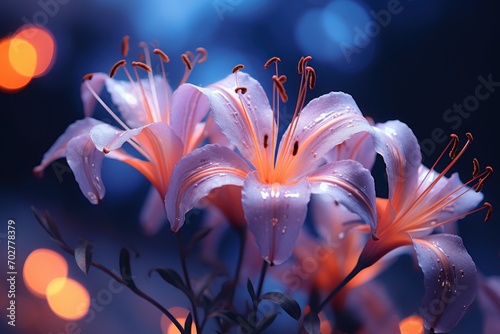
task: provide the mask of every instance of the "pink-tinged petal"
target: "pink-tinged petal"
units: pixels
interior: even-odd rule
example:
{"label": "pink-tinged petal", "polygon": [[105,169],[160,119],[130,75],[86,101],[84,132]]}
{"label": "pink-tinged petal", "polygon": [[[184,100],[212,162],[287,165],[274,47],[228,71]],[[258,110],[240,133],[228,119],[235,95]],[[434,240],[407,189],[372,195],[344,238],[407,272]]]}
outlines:
{"label": "pink-tinged petal", "polygon": [[219,125],[214,121],[212,114],[208,114],[210,115],[207,117],[205,130],[206,132],[206,138],[207,136],[209,142],[213,144],[217,144],[228,147],[234,151],[235,147],[224,134],[221,129]]}
{"label": "pink-tinged petal", "polygon": [[[229,140],[237,147],[244,157],[250,161],[257,169],[266,168],[263,166],[269,166],[273,154],[272,149],[272,139],[276,137],[277,129],[273,117],[273,113],[266,95],[259,82],[254,79],[245,73],[237,72],[238,86],[236,83],[236,77],[234,73],[224,79],[212,85],[208,88],[200,89],[208,98],[212,111],[213,117]],[[244,94],[234,92],[237,87],[244,87],[248,90]]]}
{"label": "pink-tinged petal", "polygon": [[334,247],[341,246],[347,231],[361,223],[361,219],[357,214],[353,213],[330,196],[324,194],[320,195],[312,195],[310,207],[311,214],[314,224],[314,226],[321,238]]}
{"label": "pink-tinged petal", "polygon": [[[154,76],[154,90],[149,79],[144,79],[139,82],[132,84],[126,81],[121,81],[110,78],[106,80],[106,87],[111,96],[112,101],[117,107],[120,112],[122,119],[132,128],[140,127],[154,121],[152,114],[155,112],[164,117],[167,105],[166,96],[170,96],[170,87],[165,87],[164,79],[160,76]],[[142,84],[143,90],[141,89]]]}
{"label": "pink-tinged petal", "polygon": [[101,203],[105,193],[105,188],[102,181],[101,174],[102,162],[104,157],[104,153],[96,149],[88,133],[74,138],[68,143],[66,150],[66,158],[69,166],[73,172],[82,192],[92,204],[97,204]]}
{"label": "pink-tinged petal", "polygon": [[231,150],[225,147],[214,144],[209,144],[193,151],[189,154],[183,157],[176,165],[173,172],[170,185],[165,200],[165,206],[167,214],[171,227],[174,232],[178,231],[184,223],[186,213],[196,205],[215,188],[221,187],[225,185],[233,185],[242,186],[245,178],[250,169],[248,165],[241,157]]}
{"label": "pink-tinged petal", "polygon": [[437,333],[446,333],[452,330],[467,310],[476,297],[477,279],[476,267],[472,259],[465,249],[461,238],[454,235],[440,234],[430,236],[420,239],[413,239],[413,245],[417,255],[419,265],[424,275],[425,293],[420,311],[424,319],[426,329],[433,329]]}
{"label": "pink-tinged petal", "polygon": [[352,212],[358,215],[365,223],[369,225],[372,231],[375,231],[376,225],[376,202],[374,181],[369,171],[363,167],[360,163],[352,160],[343,160],[321,166],[312,173],[307,176],[307,180],[312,184],[312,193],[319,194],[327,194],[339,202]]}
{"label": "pink-tinged petal", "polygon": [[[292,123],[284,134],[280,144],[277,164],[278,168],[285,168],[288,180],[302,175],[321,160],[327,152],[359,132],[370,132],[372,128],[369,123],[359,110],[355,102],[350,95],[338,92],[332,92],[309,102],[301,112],[298,123]],[[289,139],[291,128],[296,130]]]}
{"label": "pink-tinged petal", "polygon": [[418,185],[417,181],[418,171],[421,164],[421,154],[420,147],[416,138],[411,129],[405,124],[399,121],[389,121],[378,125],[374,129],[375,147],[378,153],[382,155],[386,165],[386,171],[388,178],[389,197],[391,205],[395,212],[402,212],[406,207],[412,203],[408,198],[413,198]]}
{"label": "pink-tinged petal", "polygon": [[373,166],[376,158],[376,152],[374,148],[373,138],[368,132],[362,132],[353,135],[353,136],[344,142],[336,146],[324,156],[327,162],[332,162],[342,160],[354,160],[359,162],[370,171]]}
{"label": "pink-tinged petal", "polygon": [[478,303],[483,315],[483,334],[496,334],[500,333],[500,277],[496,276],[487,277],[479,276],[478,283]]}
{"label": "pink-tinged petal", "polygon": [[184,144],[188,144],[195,131],[196,126],[205,118],[210,108],[208,100],[204,94],[199,91],[196,87],[189,84],[183,84],[174,91],[172,99],[170,124],[172,128]]}
{"label": "pink-tinged petal", "polygon": [[40,165],[36,166],[33,170],[34,174],[40,177],[43,176],[43,172],[46,167],[54,161],[65,156],[66,154],[66,149],[69,141],[78,136],[88,134],[93,127],[100,124],[104,124],[102,122],[92,118],[86,118],[77,121],[69,126],[65,131],[56,141],[52,146],[44,155]]}
{"label": "pink-tinged petal", "polygon": [[[458,173],[453,173],[450,178],[442,177],[433,186],[429,192],[425,196],[425,200],[421,205],[427,209],[434,205],[442,203],[450,202],[450,203],[430,217],[429,221],[439,222],[448,220],[462,215],[477,207],[484,198],[483,194],[475,191],[466,186],[456,192],[454,191],[464,185],[460,179]],[[419,179],[419,184],[422,182],[418,189],[417,194],[421,194],[437,177],[440,174],[431,170],[429,174],[429,169],[421,165],[418,171]]]}
{"label": "pink-tinged petal", "polygon": [[163,199],[155,187],[151,187],[148,193],[141,210],[140,217],[140,221],[143,231],[148,235],[153,235],[157,233],[167,220],[164,203]]}
{"label": "pink-tinged petal", "polygon": [[121,131],[107,124],[97,126],[92,129],[90,135],[97,149],[105,151],[112,151],[120,148],[126,142],[132,139],[139,144],[148,161],[153,165],[155,173],[152,178],[145,174],[162,195],[166,194],[173,168],[182,156],[183,148],[183,144],[171,128],[166,123],[161,122],[149,124],[140,128],[125,131]]}
{"label": "pink-tinged petal", "polygon": [[292,254],[294,246],[306,216],[308,203],[310,198],[310,184],[304,179],[292,185],[283,185],[278,183],[268,184],[260,182],[257,171],[254,171],[248,174],[243,187],[242,196],[243,210],[251,232],[253,233],[255,240],[263,258],[271,264],[280,264],[287,260]]}
{"label": "pink-tinged petal", "polygon": [[85,117],[91,117],[94,111],[97,101],[96,99],[89,89],[87,85],[89,85],[95,92],[95,93],[99,95],[103,87],[106,80],[109,79],[109,76],[103,73],[93,73],[91,80],[86,80],[82,83],[81,88],[81,98],[83,103],[84,113]]}

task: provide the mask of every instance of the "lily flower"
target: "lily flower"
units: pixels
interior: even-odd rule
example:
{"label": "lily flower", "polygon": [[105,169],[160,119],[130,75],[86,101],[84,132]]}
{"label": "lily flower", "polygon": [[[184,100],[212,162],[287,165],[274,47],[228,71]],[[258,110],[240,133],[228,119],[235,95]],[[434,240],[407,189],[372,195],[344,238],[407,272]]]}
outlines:
{"label": "lily flower", "polygon": [[[377,198],[377,210],[378,218],[374,236],[368,240],[360,256],[357,266],[345,281],[349,280],[362,270],[374,264],[391,251],[403,246],[413,246],[424,276],[426,290],[420,310],[425,321],[425,327],[436,332],[447,332],[455,326],[475,297],[476,293],[476,269],[473,261],[467,252],[460,237],[445,233],[430,235],[436,228],[452,223],[470,214],[487,208],[486,220],[491,216],[491,206],[488,202],[477,208],[483,197],[479,191],[493,170],[488,166],[480,173],[478,161],[474,158],[474,170],[471,179],[465,183],[461,182],[456,172],[449,177],[445,176],[472,143],[472,135],[467,134],[467,144],[458,152],[458,137],[452,134],[450,142],[433,166],[429,169],[421,165],[421,154],[417,140],[412,131],[404,124],[398,121],[391,121],[375,127],[375,148],[383,157],[386,165],[389,193],[389,199]],[[435,171],[435,167],[450,147],[451,162],[439,173]]]}
{"label": "lily flower", "polygon": [[280,101],[287,102],[287,96],[284,88],[285,76],[278,74],[278,57],[273,57],[266,63],[265,68],[275,62],[277,74],[273,76],[273,101],[272,108],[260,84],[247,74],[240,72],[244,65],[237,65],[232,74],[209,88],[199,88],[208,98],[215,121],[240,154],[220,145],[207,145],[192,152],[181,159],[174,169],[170,186],[165,201],[167,214],[173,231],[179,230],[184,222],[184,215],[213,189],[230,184],[242,187],[242,203],[245,219],[263,258],[272,265],[282,263],[291,256],[295,242],[305,219],[311,193],[326,193],[334,197],[352,211],[360,213],[361,218],[373,228],[375,223],[375,194],[373,179],[368,171],[360,163],[350,160],[333,162],[320,166],[324,155],[334,147],[357,133],[371,130],[371,126],[361,113],[350,95],[333,92],[312,100],[304,107],[307,88],[313,89],[315,82],[315,71],[306,63],[312,58],[308,57],[300,59],[298,70],[301,77],[298,99],[290,125],[278,144],[278,129],[280,109]]}
{"label": "lily flower", "polygon": [[[118,61],[112,68],[109,76],[103,73],[85,75],[81,91],[82,100],[86,117],[69,126],[44,156],[40,165],[34,168],[35,174],[42,175],[44,169],[53,161],[65,156],[84,195],[94,204],[100,203],[104,197],[105,189],[101,176],[101,167],[104,156],[127,163],[139,171],[150,181],[154,188],[148,195],[141,219],[147,232],[155,232],[165,216],[163,203],[170,181],[173,168],[180,158],[197,147],[213,132],[214,126],[205,121],[209,108],[208,102],[204,95],[192,86],[184,84],[196,63],[203,63],[208,53],[202,48],[197,49],[197,56],[187,52],[181,56],[187,68],[178,88],[173,92],[165,76],[164,63],[169,61],[168,56],[159,49],[154,49],[154,53],[159,57],[162,71],[161,75],[154,75],[151,66],[151,58],[148,47],[142,43],[145,62],[132,62],[133,73],[127,69],[125,60]],[[121,127],[114,126],[95,119],[91,117],[97,100]],[[105,85],[120,113],[121,118],[100,98],[99,93]],[[121,81],[113,79],[119,68],[123,68],[129,81]],[[138,71],[147,71],[147,79],[141,79]],[[129,143],[135,152],[122,148],[125,143]],[[128,45],[124,43],[122,55],[126,56]]]}

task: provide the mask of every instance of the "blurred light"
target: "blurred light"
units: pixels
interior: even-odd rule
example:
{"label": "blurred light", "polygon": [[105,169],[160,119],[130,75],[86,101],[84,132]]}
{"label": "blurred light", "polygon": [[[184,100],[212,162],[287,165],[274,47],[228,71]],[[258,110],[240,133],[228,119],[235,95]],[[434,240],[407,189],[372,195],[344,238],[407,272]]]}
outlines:
{"label": "blurred light", "polygon": [[50,69],[54,62],[55,56],[55,41],[53,35],[45,28],[36,26],[26,25],[16,32],[15,38],[23,40],[31,44],[36,51],[37,56],[36,67],[33,74],[33,77],[38,77],[47,73]]}
{"label": "blurred light", "polygon": [[27,77],[20,74],[13,68],[9,58],[10,48],[12,38],[5,38],[0,40],[0,90],[7,91],[15,91],[20,89],[24,87],[31,81],[31,77]]}
{"label": "blurred light", "polygon": [[66,260],[59,254],[49,249],[39,248],[41,249],[34,250],[26,259],[23,269],[23,278],[26,286],[30,292],[39,297],[45,297],[47,287],[52,280],[61,277],[66,277],[68,273],[68,266]]}
{"label": "blurred light", "polygon": [[13,69],[23,76],[31,78],[34,75],[37,62],[37,52],[32,44],[20,38],[16,37],[11,39],[9,47],[9,60],[11,65]]}
{"label": "blurred light", "polygon": [[30,82],[33,77],[37,77],[46,74],[49,70],[54,61],[55,49],[55,42],[53,36],[47,29],[30,25],[25,25],[11,37],[5,38],[0,40],[0,89],[9,92],[16,91],[23,88]]}
{"label": "blurred light", "polygon": [[90,304],[90,297],[88,291],[78,282],[72,279],[64,277],[60,277],[51,281],[47,287],[46,292],[48,304],[54,313],[61,318],[68,320],[76,320],[85,316],[89,310]]}
{"label": "blurred light", "polygon": [[[348,72],[356,72],[366,67],[372,58],[373,51],[370,44],[375,44],[375,38],[365,38],[365,26],[372,20],[368,13],[369,8],[362,1],[352,0],[335,0],[322,9],[317,8],[306,11],[298,21],[295,31],[295,38],[303,53],[311,55],[316,60],[329,63],[341,70]],[[361,39],[364,43],[361,47],[359,44]]]}
{"label": "blurred light", "polygon": [[[168,310],[178,321],[183,327],[185,322],[185,321],[190,311],[182,307],[173,307],[168,309]],[[169,320],[165,314],[162,314],[161,321],[161,328],[163,334],[177,334],[179,331],[175,325]],[[191,334],[196,334],[197,332],[194,323],[191,329]]]}
{"label": "blurred light", "polygon": [[401,334],[424,334],[424,328],[423,321],[422,317],[416,315],[412,315],[404,319],[400,322],[400,328]]}

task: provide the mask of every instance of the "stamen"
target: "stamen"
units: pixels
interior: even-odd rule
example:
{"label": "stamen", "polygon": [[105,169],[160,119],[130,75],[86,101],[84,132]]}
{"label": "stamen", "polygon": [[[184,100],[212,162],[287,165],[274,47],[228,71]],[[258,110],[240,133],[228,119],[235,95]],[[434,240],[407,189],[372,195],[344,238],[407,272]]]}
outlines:
{"label": "stamen", "polygon": [[194,59],[194,54],[190,51],[189,50],[184,53],[189,57],[187,58],[191,60]]}
{"label": "stamen", "polygon": [[83,76],[83,81],[91,80],[93,77],[93,73],[89,73]]}
{"label": "stamen", "polygon": [[477,177],[480,169],[480,166],[478,161],[475,157],[473,160],[473,169],[472,176],[473,178]]}
{"label": "stamen", "polygon": [[268,134],[265,134],[264,137],[264,141],[263,143],[265,150],[268,146],[268,138],[269,138]]}
{"label": "stamen", "polygon": [[110,150],[108,148],[104,147],[103,146],[103,150],[102,150],[104,154],[106,154],[110,153]]}
{"label": "stamen", "polygon": [[492,205],[490,203],[486,202],[483,205],[487,208],[487,212],[484,220],[485,222],[489,220],[491,218],[492,212]]}
{"label": "stamen", "polygon": [[132,66],[141,68],[142,69],[150,73],[152,72],[152,71],[151,67],[146,64],[142,62],[134,61],[133,63],[132,61]]}
{"label": "stamen", "polygon": [[245,66],[243,64],[239,64],[235,66],[234,66],[232,70],[232,73],[235,73],[239,71],[240,70],[244,69]]}
{"label": "stamen", "polygon": [[449,153],[449,157],[452,159],[454,159],[456,157],[459,140],[459,138],[456,134],[452,134],[450,135],[452,143],[452,147]]}
{"label": "stamen", "polygon": [[303,68],[304,57],[302,56],[299,61],[298,64],[298,73],[301,74],[302,74]]}
{"label": "stamen", "polygon": [[278,57],[274,56],[272,57],[267,61],[266,62],[264,65],[264,69],[267,69],[272,63],[277,62],[281,62],[281,59]]}
{"label": "stamen", "polygon": [[292,155],[292,156],[296,156],[296,155],[298,151],[299,145],[298,141],[295,141],[294,144]]}
{"label": "stamen", "polygon": [[235,90],[236,94],[237,93],[245,94],[247,92],[247,88],[245,87],[237,87]]}
{"label": "stamen", "polygon": [[118,69],[123,66],[126,65],[126,61],[122,59],[113,65],[110,71],[110,75],[109,73],[110,78],[113,78],[115,75]]}
{"label": "stamen", "polygon": [[157,48],[153,50],[153,53],[159,56],[163,62],[168,63],[170,60],[168,56],[161,50]]}
{"label": "stamen", "polygon": [[205,48],[201,47],[199,47],[195,50],[201,55],[201,57],[198,61],[199,65],[200,64],[206,61],[208,54]]}
{"label": "stamen", "polygon": [[192,70],[192,65],[188,56],[185,52],[184,54],[181,55],[181,58],[188,70]]}
{"label": "stamen", "polygon": [[466,137],[467,137],[469,141],[473,141],[473,137],[471,133],[469,132],[466,133]]}
{"label": "stamen", "polygon": [[[275,84],[282,101],[285,103],[287,102],[288,98],[284,87],[282,83],[279,78],[275,75],[274,74],[272,78]],[[286,80],[286,77],[285,78]]]}
{"label": "stamen", "polygon": [[309,75],[309,87],[311,90],[314,89],[316,82],[316,75],[315,71],[312,67],[308,66],[305,68]]}
{"label": "stamen", "polygon": [[287,77],[284,75],[282,75],[278,77],[279,82],[283,84],[287,81]]}
{"label": "stamen", "polygon": [[126,57],[128,55],[129,47],[129,37],[130,36],[126,35],[122,38],[121,50],[123,57]]}
{"label": "stamen", "polygon": [[477,193],[478,192],[481,191],[482,188],[485,182],[490,176],[493,172],[493,168],[491,166],[487,166],[485,169],[484,174],[486,174],[482,177],[480,177],[477,185],[475,189]]}

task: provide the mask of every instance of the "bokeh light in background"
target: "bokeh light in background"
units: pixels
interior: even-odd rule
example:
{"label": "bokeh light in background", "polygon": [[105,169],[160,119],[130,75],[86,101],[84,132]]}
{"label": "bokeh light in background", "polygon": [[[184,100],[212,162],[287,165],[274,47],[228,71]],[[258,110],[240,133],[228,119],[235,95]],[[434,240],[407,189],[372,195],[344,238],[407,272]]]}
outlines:
{"label": "bokeh light in background", "polygon": [[61,255],[54,251],[49,249],[40,248],[33,251],[26,259],[23,269],[23,279],[28,290],[38,297],[45,298],[47,287],[52,280],[61,277],[66,277],[68,273],[68,265],[65,259]]}
{"label": "bokeh light in background", "polygon": [[424,334],[423,320],[422,317],[416,315],[412,315],[404,319],[400,322],[400,328],[401,334]]}
{"label": "bokeh light in background", "polygon": [[[182,307],[173,307],[168,309],[168,310],[178,321],[183,327],[190,311]],[[175,325],[168,319],[166,315],[162,314],[161,319],[161,328],[163,334],[177,334],[179,331]],[[191,334],[196,334],[197,332],[193,325],[191,329]]]}
{"label": "bokeh light in background", "polygon": [[12,37],[7,37],[0,40],[0,90],[7,92],[15,92],[25,87],[33,78],[41,76],[47,73],[50,69],[54,62],[55,56],[55,41],[52,35],[46,28],[29,25],[21,27]]}
{"label": "bokeh light in background", "polygon": [[53,312],[60,317],[67,320],[76,320],[85,316],[89,310],[90,304],[90,296],[86,289],[78,282],[70,278],[64,277],[60,277],[51,281],[47,287],[46,294],[48,303]]}

